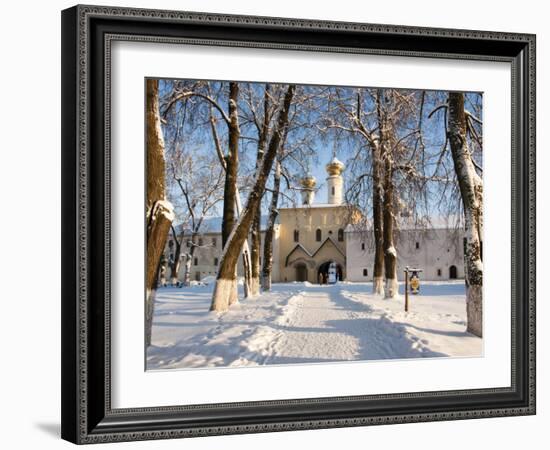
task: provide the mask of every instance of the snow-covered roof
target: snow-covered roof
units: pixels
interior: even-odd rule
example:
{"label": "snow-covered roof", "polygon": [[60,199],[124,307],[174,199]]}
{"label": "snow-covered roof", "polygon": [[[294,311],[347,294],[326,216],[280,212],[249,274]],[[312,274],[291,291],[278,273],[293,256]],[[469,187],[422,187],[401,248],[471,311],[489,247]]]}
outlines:
{"label": "snow-covered roof", "polygon": [[306,205],[299,205],[279,208],[280,210],[287,209],[305,209],[326,208],[335,208],[348,207],[349,205],[343,203],[341,204],[319,203],[312,203],[314,204]]}
{"label": "snow-covered roof", "polygon": [[345,258],[345,255],[336,243],[333,238],[329,236],[321,243],[315,251],[311,252],[306,249],[300,242],[290,251],[285,260],[285,266],[288,266],[289,260],[291,256],[297,251],[300,250],[305,253],[309,258],[314,258],[318,252],[330,242],[340,254]]}
{"label": "snow-covered roof", "polygon": [[[200,234],[211,233],[221,233],[223,217],[209,217],[204,219],[200,229]],[[261,215],[260,226],[261,231],[265,231],[267,229],[268,219],[268,215]],[[176,226],[178,234],[182,228],[182,223]]]}
{"label": "snow-covered roof", "polygon": [[[448,216],[439,216],[419,218],[407,217],[399,217],[397,220],[396,228],[401,231],[405,231],[437,229],[451,229],[460,228],[463,226],[463,222],[462,218],[456,215],[452,215]],[[351,224],[346,226],[345,232],[358,232],[367,231],[372,228],[370,219],[366,224],[356,225]]]}

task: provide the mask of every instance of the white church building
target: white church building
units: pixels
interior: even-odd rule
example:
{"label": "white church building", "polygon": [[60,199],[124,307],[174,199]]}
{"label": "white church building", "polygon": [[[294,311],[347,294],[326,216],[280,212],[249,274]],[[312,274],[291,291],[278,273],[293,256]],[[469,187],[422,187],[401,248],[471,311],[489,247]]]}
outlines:
{"label": "white church building", "polygon": [[[344,165],[334,157],[326,166],[327,199],[325,203],[315,201],[316,181],[310,174],[301,180],[302,204],[291,207],[280,207],[273,242],[273,261],[272,282],[308,281],[316,284],[323,280],[331,263],[337,267],[339,279],[355,282],[364,282],[373,280],[374,248],[372,230],[358,228],[360,211],[344,203]],[[395,239],[398,261],[398,278],[403,280],[405,266],[422,269],[421,280],[444,280],[464,278],[463,245],[463,232],[443,220],[433,220],[421,226],[402,216],[396,228]],[[192,260],[190,279],[199,280],[216,275],[222,251],[221,242],[221,220],[216,218],[201,236],[200,241],[209,244],[197,248]],[[167,243],[166,257],[170,259],[173,246],[170,236]],[[185,267],[184,260],[186,256],[183,255],[178,279],[183,280]],[[263,257],[264,230],[262,230],[261,239]],[[241,267],[237,270],[242,273]]]}

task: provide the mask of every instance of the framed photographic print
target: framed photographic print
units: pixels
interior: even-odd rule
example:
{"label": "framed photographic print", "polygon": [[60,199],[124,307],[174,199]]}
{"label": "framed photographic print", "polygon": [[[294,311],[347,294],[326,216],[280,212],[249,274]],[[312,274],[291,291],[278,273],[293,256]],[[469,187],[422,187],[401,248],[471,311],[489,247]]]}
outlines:
{"label": "framed photographic print", "polygon": [[62,437],[76,444],[535,414],[535,35],[75,5],[62,12],[62,226]]}

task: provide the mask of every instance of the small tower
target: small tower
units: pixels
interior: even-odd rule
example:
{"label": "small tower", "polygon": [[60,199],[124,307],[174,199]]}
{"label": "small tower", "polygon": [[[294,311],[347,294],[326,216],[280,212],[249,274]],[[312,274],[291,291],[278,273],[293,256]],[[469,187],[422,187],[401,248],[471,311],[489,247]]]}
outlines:
{"label": "small tower", "polygon": [[300,181],[302,188],[302,205],[309,205],[313,204],[316,184],[316,178],[310,174],[305,175]]}
{"label": "small tower", "polygon": [[344,164],[335,157],[326,165],[326,170],[328,174],[327,181],[327,203],[339,205],[342,204],[343,196],[343,180],[342,173],[345,168]]}

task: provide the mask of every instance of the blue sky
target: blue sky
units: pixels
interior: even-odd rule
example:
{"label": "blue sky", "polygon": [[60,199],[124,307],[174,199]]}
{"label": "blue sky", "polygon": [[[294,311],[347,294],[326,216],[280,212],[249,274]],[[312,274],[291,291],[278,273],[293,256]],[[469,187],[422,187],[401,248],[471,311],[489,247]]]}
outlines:
{"label": "blue sky", "polygon": [[[344,132],[327,131],[324,135],[319,130],[321,121],[330,107],[326,102],[313,100],[306,115],[299,117],[301,122],[306,123],[310,128],[289,133],[288,140],[291,145],[306,141],[302,150],[313,154],[294,162],[287,167],[289,175],[298,177],[303,175],[307,170],[316,177],[318,189],[315,199],[317,203],[326,203],[326,176],[325,165],[332,159],[333,154],[346,165],[347,169],[344,173],[345,181],[348,187],[353,178],[349,168],[348,160],[358,148],[365,148],[366,142],[359,136]],[[214,152],[211,135],[210,124],[203,118],[207,117],[207,108],[199,106],[195,116],[186,113],[180,103],[176,108],[177,115],[167,116],[167,120],[173,125],[177,119],[184,124],[179,139],[172,139],[167,125],[163,126],[168,152],[171,142],[192,149],[196,154]],[[445,100],[447,93],[443,92],[429,91],[425,96],[422,118],[423,141],[425,145],[425,156],[428,161],[440,151],[445,140],[444,113],[443,108],[435,113],[432,118],[427,118],[430,113]],[[246,124],[245,117],[249,112],[243,99],[247,83],[241,83],[241,91],[239,99],[239,108],[243,117],[241,117],[241,163],[242,173],[250,172],[255,162],[256,143],[247,137],[257,137],[257,130],[250,124]],[[218,100],[221,107],[227,112],[227,82],[211,82],[212,96]],[[434,210],[434,206],[440,199],[441,194],[437,190],[437,185],[427,185],[428,205],[424,208],[428,215],[437,215],[442,213]],[[469,92],[466,96],[466,108],[481,116],[481,95]],[[167,98],[173,85],[173,80],[161,80],[160,86],[161,104]],[[250,83],[250,93],[261,100],[264,84]],[[339,88],[343,96],[352,98],[357,88]],[[301,93],[316,92],[323,87],[301,86]],[[222,141],[226,134],[226,128],[221,120],[217,128]],[[365,96],[363,107],[365,111],[373,106]],[[281,185],[284,194],[291,195],[284,181]],[[427,165],[426,173],[430,174],[434,169]],[[481,166],[481,156],[476,154],[476,159]],[[406,133],[408,128],[404,127],[402,133]],[[370,116],[365,116],[367,124]],[[220,209],[213,214],[220,214]],[[188,84],[194,82],[187,79]],[[283,195],[282,202],[286,201]]]}

